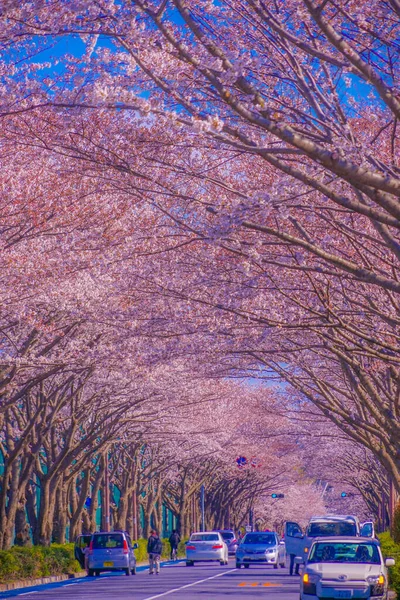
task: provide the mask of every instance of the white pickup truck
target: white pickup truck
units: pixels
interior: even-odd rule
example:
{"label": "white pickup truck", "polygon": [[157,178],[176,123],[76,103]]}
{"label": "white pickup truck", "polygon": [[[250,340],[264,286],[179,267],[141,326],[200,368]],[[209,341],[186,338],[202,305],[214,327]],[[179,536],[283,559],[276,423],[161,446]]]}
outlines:
{"label": "white pickup truck", "polygon": [[347,536],[355,536],[374,537],[375,534],[373,522],[366,522],[361,524],[356,516],[326,515],[328,516],[314,517],[311,518],[304,532],[300,525],[295,522],[285,522],[285,541],[286,551],[288,555],[295,555],[295,563],[304,563],[306,559],[308,551],[312,542],[314,537]]}

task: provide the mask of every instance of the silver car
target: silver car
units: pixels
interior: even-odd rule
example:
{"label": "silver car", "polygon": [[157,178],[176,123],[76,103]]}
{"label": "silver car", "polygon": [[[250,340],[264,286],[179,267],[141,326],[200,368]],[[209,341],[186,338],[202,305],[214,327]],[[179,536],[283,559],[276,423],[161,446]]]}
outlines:
{"label": "silver car", "polygon": [[378,541],[370,538],[360,537],[333,537],[329,538],[318,538],[313,541],[301,578],[301,600],[332,599],[357,599],[374,598],[374,600],[386,600],[388,592],[388,580],[387,567],[394,565],[394,559],[389,558],[384,561]]}
{"label": "silver car", "polygon": [[236,538],[234,531],[229,529],[226,529],[222,530],[218,530],[219,532],[222,536],[225,542],[228,546],[228,554],[234,556],[236,552],[238,545],[238,541]]}
{"label": "silver car", "polygon": [[130,537],[126,532],[120,531],[112,532],[100,532],[92,534],[88,555],[88,576],[99,575],[101,571],[124,571],[127,576],[131,574],[136,574],[136,559],[133,551],[138,547],[137,544],[132,545]]}
{"label": "silver car", "polygon": [[211,532],[198,532],[192,533],[189,540],[186,544],[186,566],[193,566],[195,562],[217,561],[222,565],[228,565],[228,547],[221,535],[218,531],[213,531]]}
{"label": "silver car", "polygon": [[286,552],[284,543],[280,543],[278,536],[275,532],[252,532],[246,534],[239,544],[236,553],[236,567],[240,569],[243,564],[247,569],[252,564],[271,564],[276,570],[279,564],[283,568],[286,564]]}

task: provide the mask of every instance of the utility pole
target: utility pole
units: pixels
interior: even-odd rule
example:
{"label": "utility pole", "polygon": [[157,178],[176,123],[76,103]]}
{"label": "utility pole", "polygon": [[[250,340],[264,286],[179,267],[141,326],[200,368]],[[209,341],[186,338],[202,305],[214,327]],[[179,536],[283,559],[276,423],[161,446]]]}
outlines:
{"label": "utility pole", "polygon": [[134,487],[132,497],[132,510],[133,516],[132,514],[133,528],[133,538],[135,541],[138,540],[138,522],[137,518],[138,514],[137,505],[136,482],[136,469],[135,460],[132,463],[132,479],[134,483]]}
{"label": "utility pole", "polygon": [[134,490],[133,493],[133,503],[132,507],[133,515],[133,536],[134,540],[138,540],[138,532],[137,511],[137,501],[136,490]]}
{"label": "utility pole", "polygon": [[109,472],[108,449],[105,455],[104,462],[105,466],[104,481],[104,488],[103,492],[104,498],[103,523],[103,528],[105,532],[110,532],[110,487]]}
{"label": "utility pole", "polygon": [[201,514],[201,531],[205,531],[205,489],[204,485],[202,485],[200,490],[200,494]]}
{"label": "utility pole", "polygon": [[254,512],[252,508],[250,508],[249,513],[249,524],[251,528],[251,531],[255,530],[254,529],[253,525],[254,521]]}

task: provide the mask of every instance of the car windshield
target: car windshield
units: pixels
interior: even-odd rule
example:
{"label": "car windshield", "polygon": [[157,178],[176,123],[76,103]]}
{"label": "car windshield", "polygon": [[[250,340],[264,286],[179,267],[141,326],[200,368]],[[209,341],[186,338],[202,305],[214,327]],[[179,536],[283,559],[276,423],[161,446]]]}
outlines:
{"label": "car windshield", "polygon": [[93,536],[93,549],[112,548],[123,548],[123,538],[122,534],[115,534],[109,533],[111,534],[101,534]]}
{"label": "car windshield", "polygon": [[201,533],[197,534],[193,534],[190,539],[190,541],[219,541],[219,537],[218,534],[208,533]]}
{"label": "car windshield", "polygon": [[356,536],[357,534],[356,527],[355,523],[343,521],[342,522],[338,521],[339,522],[316,522],[310,523],[306,534],[310,537],[314,537],[343,536]]}
{"label": "car windshield", "polygon": [[337,543],[329,542],[331,543],[320,542],[313,545],[309,555],[308,563],[352,563],[375,564],[380,564],[380,557],[376,544],[360,543],[351,543],[343,542]]}
{"label": "car windshield", "polygon": [[273,534],[261,533],[249,533],[244,538],[243,542],[247,544],[256,544],[273,545],[276,543],[276,539]]}
{"label": "car windshield", "polygon": [[233,532],[227,531],[221,531],[220,533],[222,536],[224,540],[230,540],[234,539],[234,535]]}

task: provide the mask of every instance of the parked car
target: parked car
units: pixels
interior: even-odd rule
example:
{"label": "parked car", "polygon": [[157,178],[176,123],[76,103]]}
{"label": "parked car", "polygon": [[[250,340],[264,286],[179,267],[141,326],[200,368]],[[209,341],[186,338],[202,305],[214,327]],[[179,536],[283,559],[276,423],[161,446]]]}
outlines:
{"label": "parked car", "polygon": [[248,532],[240,542],[236,552],[236,567],[240,569],[243,564],[245,568],[249,568],[251,564],[271,564],[276,570],[279,564],[283,568],[286,564],[286,557],[285,544],[280,542],[278,535],[274,532]]}
{"label": "parked car", "polygon": [[93,534],[82,534],[77,536],[75,540],[74,547],[74,554],[75,558],[79,563],[81,565],[82,569],[86,568],[84,551],[90,544],[91,539]]}
{"label": "parked car", "polygon": [[210,532],[196,532],[191,534],[190,538],[186,544],[186,566],[193,566],[195,562],[217,561],[222,565],[228,565],[228,547],[223,538],[220,532],[216,531]]}
{"label": "parked car", "polygon": [[136,544],[132,544],[129,534],[123,531],[115,531],[111,532],[97,532],[93,534],[90,543],[88,557],[88,576],[99,575],[101,571],[124,571],[128,577],[131,573],[136,575],[136,559],[133,551],[139,546]]}
{"label": "parked car", "polygon": [[328,538],[317,538],[312,543],[302,575],[300,600],[316,600],[320,598],[351,599],[358,599],[373,598],[377,600],[387,600],[388,578],[387,567],[393,566],[396,562],[391,558],[383,559],[379,543],[377,540],[365,537],[332,537]]}
{"label": "parked car", "polygon": [[228,547],[228,554],[231,555],[235,555],[238,545],[238,541],[236,538],[235,533],[233,530],[227,529],[223,529],[225,530],[217,530],[219,531]]}

